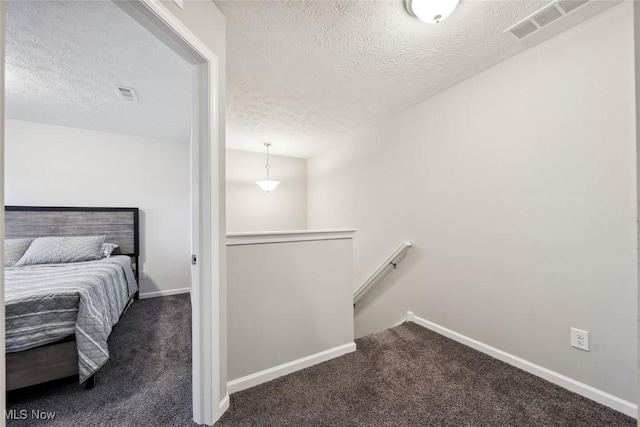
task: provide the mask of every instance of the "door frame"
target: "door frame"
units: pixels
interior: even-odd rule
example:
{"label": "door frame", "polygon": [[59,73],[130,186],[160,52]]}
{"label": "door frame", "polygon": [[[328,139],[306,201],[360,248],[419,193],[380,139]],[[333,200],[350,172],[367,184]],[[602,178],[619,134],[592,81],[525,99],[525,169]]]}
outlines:
{"label": "door frame", "polygon": [[[194,104],[191,145],[192,157],[192,216],[195,221],[192,225],[192,245],[198,260],[197,264],[192,270],[192,372],[193,418],[196,423],[213,425],[227,409],[229,404],[226,382],[226,257],[224,102],[224,58],[220,58],[181,21],[158,0],[111,0],[194,66]],[[3,86],[0,101],[0,164],[4,171],[4,70],[5,2],[0,1],[0,82]],[[5,427],[6,387],[3,374],[0,378],[0,427]],[[0,373],[5,371],[5,344],[4,321],[0,321]],[[4,205],[4,176],[0,173],[0,197]],[[4,238],[4,208],[0,214],[0,237]],[[0,275],[0,300],[4,302],[4,275]],[[0,319],[4,319],[4,304],[0,304]],[[4,247],[0,244],[0,262],[4,256]]]}
{"label": "door frame", "polygon": [[[4,150],[5,128],[5,74],[5,13],[6,9],[4,1],[0,1],[0,83],[1,87],[0,98],[0,171],[0,198],[4,207],[0,211],[0,236],[4,242],[5,230],[4,205]],[[0,409],[0,427],[6,427],[6,388],[5,361],[6,357],[5,348],[5,322],[4,273],[0,277],[0,374]],[[4,244],[0,245],[0,261],[4,266]]]}
{"label": "door frame", "polygon": [[[640,224],[640,129],[640,3],[634,0],[633,5],[634,47],[634,63],[635,67],[634,71],[636,91],[635,96],[636,153],[636,205],[637,209],[636,214],[637,219],[639,219],[638,224]],[[638,300],[636,301],[637,311],[637,331],[638,367],[636,378],[637,384],[640,385],[640,269],[637,270],[637,278]],[[637,258],[640,259],[640,228],[636,237],[638,244]],[[640,396],[638,396],[635,403],[640,407]],[[637,418],[637,426],[640,427],[640,415]]]}

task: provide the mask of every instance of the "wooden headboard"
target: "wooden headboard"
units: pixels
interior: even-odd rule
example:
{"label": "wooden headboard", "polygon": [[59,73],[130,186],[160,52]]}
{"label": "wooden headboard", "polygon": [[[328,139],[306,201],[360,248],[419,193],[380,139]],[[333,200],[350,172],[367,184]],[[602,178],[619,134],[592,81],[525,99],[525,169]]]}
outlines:
{"label": "wooden headboard", "polygon": [[105,242],[115,243],[119,245],[119,249],[113,253],[128,255],[133,258],[135,274],[138,280],[138,258],[140,249],[139,238],[139,208],[68,207],[17,206],[5,206],[5,238],[21,238],[55,236],[69,236],[106,235]]}

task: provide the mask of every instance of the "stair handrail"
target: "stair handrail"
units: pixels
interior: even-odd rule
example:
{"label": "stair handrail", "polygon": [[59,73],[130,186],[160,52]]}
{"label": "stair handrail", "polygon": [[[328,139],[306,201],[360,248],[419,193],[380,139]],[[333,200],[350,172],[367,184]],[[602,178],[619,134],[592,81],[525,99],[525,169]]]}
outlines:
{"label": "stair handrail", "polygon": [[406,255],[408,251],[412,246],[411,241],[403,241],[396,249],[376,270],[354,293],[354,306],[367,293],[387,274],[392,270],[396,269],[398,264]]}

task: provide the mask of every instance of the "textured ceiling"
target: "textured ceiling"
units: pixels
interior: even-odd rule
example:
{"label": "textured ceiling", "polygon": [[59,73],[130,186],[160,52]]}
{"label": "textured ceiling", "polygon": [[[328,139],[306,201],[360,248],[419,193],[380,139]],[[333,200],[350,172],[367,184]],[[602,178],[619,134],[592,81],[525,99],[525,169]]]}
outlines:
{"label": "textured ceiling", "polygon": [[[189,141],[191,113],[191,66],[110,1],[9,1],[7,7],[6,75],[6,113],[8,118],[180,141]],[[117,97],[116,85],[135,88],[140,103],[127,102]]]}
{"label": "textured ceiling", "polygon": [[338,1],[317,0],[305,1],[216,1],[227,18],[227,146],[261,152],[263,142],[271,141],[273,154],[309,157],[342,141],[353,132],[417,103],[525,49],[525,47],[502,31],[550,2],[529,0],[463,0],[448,19],[437,25],[425,24],[410,16],[404,9],[404,0]]}
{"label": "textured ceiling", "polygon": [[[423,24],[404,10],[404,0],[262,0],[215,0],[227,18],[227,147],[263,153],[263,142],[272,142],[272,153],[307,158],[344,141],[351,134],[423,100],[527,48],[502,31],[547,4],[549,0],[462,0],[450,18],[437,25]],[[190,131],[191,67],[110,1],[36,1],[12,0],[7,5],[7,117],[18,119],[174,140],[188,141]],[[117,97],[115,85],[135,87],[140,103],[127,103]],[[609,0],[591,0],[588,5],[613,2]]]}

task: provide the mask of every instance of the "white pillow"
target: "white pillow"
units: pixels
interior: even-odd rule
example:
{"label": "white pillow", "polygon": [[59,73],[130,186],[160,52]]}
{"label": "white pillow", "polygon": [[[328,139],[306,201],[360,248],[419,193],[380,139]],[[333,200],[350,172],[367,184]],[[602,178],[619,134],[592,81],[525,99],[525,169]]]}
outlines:
{"label": "white pillow", "polygon": [[24,238],[20,239],[5,239],[5,250],[4,254],[5,258],[5,267],[13,267],[22,257],[28,248],[31,243],[34,239],[32,238]]}
{"label": "white pillow", "polygon": [[100,259],[102,246],[104,242],[105,236],[83,236],[61,237],[40,237],[35,239],[28,248],[25,253],[15,266],[21,266],[37,264],[66,263],[95,260]]}

